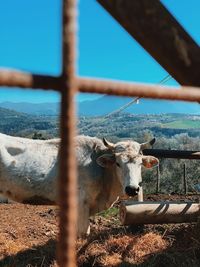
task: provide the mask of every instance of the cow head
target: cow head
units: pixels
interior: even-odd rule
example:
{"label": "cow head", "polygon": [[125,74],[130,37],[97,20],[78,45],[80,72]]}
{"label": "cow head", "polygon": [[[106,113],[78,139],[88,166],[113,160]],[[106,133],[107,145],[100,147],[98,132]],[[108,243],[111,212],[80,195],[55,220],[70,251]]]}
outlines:
{"label": "cow head", "polygon": [[132,196],[137,195],[140,189],[140,183],[142,182],[141,171],[141,167],[142,165],[147,168],[151,168],[159,163],[158,159],[152,156],[144,156],[142,151],[147,148],[154,144],[155,138],[149,142],[140,144],[136,142],[132,141],[127,141],[119,142],[115,144],[108,142],[104,137],[103,141],[104,145],[108,148],[109,153],[105,153],[97,158],[97,163],[101,166],[105,168],[110,168],[112,171],[116,170],[116,173],[123,187],[123,190],[127,195]]}

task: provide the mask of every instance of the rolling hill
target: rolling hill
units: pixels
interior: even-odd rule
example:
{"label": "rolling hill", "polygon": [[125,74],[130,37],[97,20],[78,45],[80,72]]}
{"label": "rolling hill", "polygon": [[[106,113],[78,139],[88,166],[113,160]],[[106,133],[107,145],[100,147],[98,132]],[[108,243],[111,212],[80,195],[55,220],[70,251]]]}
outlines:
{"label": "rolling hill", "polygon": [[0,102],[0,107],[12,110],[19,112],[24,113],[35,115],[45,115],[49,116],[54,115],[58,115],[59,113],[59,103],[37,103],[19,102],[18,103],[12,102],[2,102],[1,104]]}
{"label": "rolling hill", "polygon": [[19,136],[23,136],[30,137],[35,133],[39,132],[45,135],[45,137],[50,137],[57,136],[58,134],[58,122],[57,117],[47,116],[36,116],[18,112],[11,110],[3,108],[0,108],[0,132],[2,133]]}
{"label": "rolling hill", "polygon": [[[140,136],[144,131],[152,132],[153,135],[158,136],[165,136],[169,137],[177,134],[186,133],[190,136],[194,137],[199,136],[200,122],[200,115],[170,114],[141,114],[137,115],[129,113],[121,113],[108,118],[102,116],[98,117],[84,116],[80,116],[78,120],[78,130],[79,134],[82,134],[94,136],[115,136],[118,138],[127,138]],[[48,138],[57,137],[59,134],[59,116],[53,116],[41,115],[39,116],[22,113],[7,109],[0,108],[0,132],[2,133],[19,136],[29,137]]]}

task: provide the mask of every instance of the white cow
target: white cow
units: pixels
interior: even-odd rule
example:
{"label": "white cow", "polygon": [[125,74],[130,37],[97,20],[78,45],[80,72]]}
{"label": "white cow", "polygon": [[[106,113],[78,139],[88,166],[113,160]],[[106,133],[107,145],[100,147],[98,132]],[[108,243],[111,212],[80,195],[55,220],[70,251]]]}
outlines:
{"label": "white cow", "polygon": [[[158,159],[151,156],[143,156],[142,150],[155,142],[155,139],[148,143],[142,144],[132,141],[125,141],[112,144],[105,139],[101,140],[95,137],[79,136],[76,139],[76,150],[78,170],[78,195],[79,199],[78,206],[78,236],[86,234],[89,226],[89,217],[94,214],[110,207],[117,197],[125,193],[131,197],[139,192],[141,179],[141,166],[143,165],[148,168],[158,164]],[[42,203],[58,203],[58,198],[57,182],[58,164],[59,139],[45,140],[34,140],[16,137],[0,134],[0,193],[16,202],[41,204]]]}
{"label": "white cow", "polygon": [[105,139],[101,140],[96,138],[81,136],[77,138],[77,156],[79,175],[79,207],[78,234],[81,235],[85,234],[89,228],[89,216],[106,209],[110,207],[117,197],[125,193],[130,196],[137,195],[140,189],[139,185],[142,180],[141,173],[141,167],[142,165],[148,168],[155,166],[159,163],[158,159],[152,156],[144,156],[142,150],[152,145],[156,141],[153,139],[149,142],[141,144],[130,140],[116,143],[117,144],[112,144]]}
{"label": "white cow", "polygon": [[57,182],[58,160],[59,139],[45,140],[35,140],[10,136],[2,134],[0,134],[0,193],[8,198],[18,202],[27,203],[33,203],[37,204],[44,203],[55,203],[57,199]]}

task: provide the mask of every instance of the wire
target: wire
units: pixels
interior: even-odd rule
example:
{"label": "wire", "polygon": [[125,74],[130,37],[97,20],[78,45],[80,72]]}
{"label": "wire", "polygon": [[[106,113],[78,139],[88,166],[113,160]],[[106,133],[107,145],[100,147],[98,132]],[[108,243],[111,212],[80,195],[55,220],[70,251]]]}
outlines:
{"label": "wire", "polygon": [[168,75],[164,77],[161,81],[158,82],[158,84],[164,84],[165,83],[172,78],[171,75],[168,74]]}
{"label": "wire", "polygon": [[[123,110],[127,108],[135,103],[138,104],[139,99],[141,99],[141,97],[137,97],[135,98],[126,104],[122,106],[118,109],[111,112],[104,116],[106,118],[108,118],[123,111]],[[158,82],[158,85],[164,84],[171,79],[172,79],[172,76],[168,74],[168,75],[164,77],[161,81]]]}
{"label": "wire", "polygon": [[120,108],[106,115],[105,118],[107,118],[118,113],[119,113],[130,106],[135,103],[138,103],[138,100],[141,98],[139,97],[138,97],[134,99],[129,102]]}

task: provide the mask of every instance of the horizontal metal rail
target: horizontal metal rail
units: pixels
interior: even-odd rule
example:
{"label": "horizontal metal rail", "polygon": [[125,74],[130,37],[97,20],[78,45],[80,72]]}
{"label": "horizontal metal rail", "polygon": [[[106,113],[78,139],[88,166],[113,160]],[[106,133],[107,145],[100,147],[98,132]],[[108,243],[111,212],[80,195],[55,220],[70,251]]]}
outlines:
{"label": "horizontal metal rail", "polygon": [[199,160],[200,158],[200,151],[195,151],[177,150],[172,150],[154,149],[145,149],[144,151],[143,149],[143,154],[146,155],[151,155],[160,158],[168,158],[185,159],[192,159]]}
{"label": "horizontal metal rail", "polygon": [[112,95],[127,96],[134,96],[146,98],[164,99],[171,100],[189,101],[196,102],[200,102],[200,92],[199,88],[195,87],[183,86],[178,89],[171,87],[166,87],[155,85],[149,85],[125,82],[108,80],[100,80],[88,78],[78,78],[78,87],[80,92],[100,93]]}
{"label": "horizontal metal rail", "polygon": [[[75,81],[77,85],[77,90],[81,92],[98,93],[111,95],[128,96],[133,96],[146,98],[150,98],[172,100],[185,101],[196,102],[200,102],[200,88],[187,86],[182,86],[178,89],[174,87],[172,87],[153,85],[141,84],[110,80],[97,79],[76,77]],[[3,86],[16,87],[27,88],[42,89],[51,90],[62,91],[62,78],[58,77],[38,75],[34,75],[29,73],[17,71],[7,71],[0,71],[0,89],[2,85]]]}
{"label": "horizontal metal rail", "polygon": [[41,89],[51,90],[52,89],[56,90],[60,90],[61,86],[61,81],[60,77],[47,76],[43,75],[35,75],[30,73],[18,71],[16,70],[1,70],[0,73],[0,86],[18,87],[28,89],[28,88]]}

